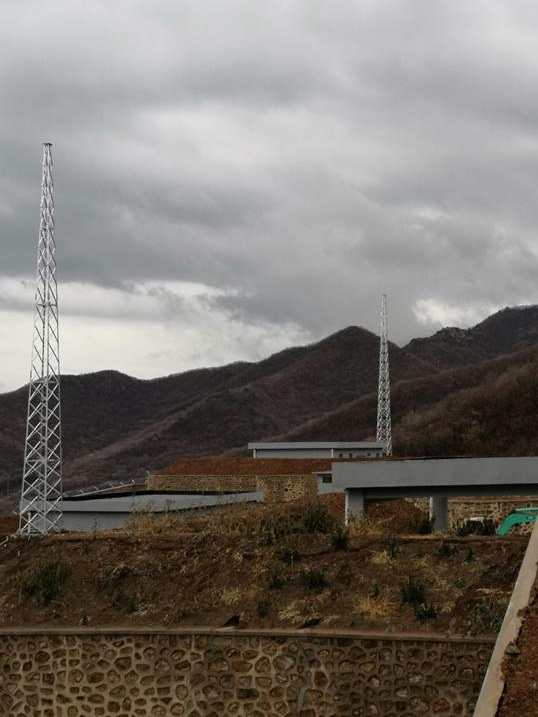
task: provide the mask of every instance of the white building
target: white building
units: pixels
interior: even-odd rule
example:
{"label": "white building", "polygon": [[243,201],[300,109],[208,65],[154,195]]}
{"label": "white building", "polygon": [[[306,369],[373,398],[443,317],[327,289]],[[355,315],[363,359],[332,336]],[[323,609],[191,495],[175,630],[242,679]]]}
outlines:
{"label": "white building", "polygon": [[384,445],[377,442],[328,441],[324,442],[253,442],[248,444],[248,448],[253,451],[253,458],[356,458],[383,455]]}

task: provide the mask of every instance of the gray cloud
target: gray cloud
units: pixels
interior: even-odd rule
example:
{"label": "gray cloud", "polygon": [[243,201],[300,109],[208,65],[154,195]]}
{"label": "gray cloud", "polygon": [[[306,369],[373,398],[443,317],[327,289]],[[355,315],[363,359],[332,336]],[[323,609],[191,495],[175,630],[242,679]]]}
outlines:
{"label": "gray cloud", "polygon": [[[303,335],[313,339],[354,322],[377,330],[379,293],[389,292],[393,338],[400,342],[435,329],[439,320],[415,308],[431,300],[452,309],[446,315],[475,315],[463,308],[536,302],[537,249],[538,105],[535,89],[538,66],[538,10],[530,0],[479,0],[475,3],[367,0],[359,5],[312,0],[253,3],[248,0],[192,0],[125,3],[7,0],[0,35],[0,233],[3,277],[32,277],[35,260],[41,141],[54,141],[59,269],[62,279],[127,291],[132,284],[194,281],[217,291],[202,310],[219,312],[222,319],[254,327],[245,358],[268,346],[258,331],[264,325],[270,336]],[[176,299],[163,302],[163,323],[174,310]],[[216,329],[201,316],[200,331]]]}

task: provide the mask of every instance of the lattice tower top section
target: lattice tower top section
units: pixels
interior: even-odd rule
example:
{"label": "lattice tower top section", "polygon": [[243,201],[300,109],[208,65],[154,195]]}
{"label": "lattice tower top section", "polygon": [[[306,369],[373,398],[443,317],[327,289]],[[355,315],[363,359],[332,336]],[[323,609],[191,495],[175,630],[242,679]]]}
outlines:
{"label": "lattice tower top section", "polygon": [[58,305],[54,229],[55,231],[51,143],[45,143],[43,149],[43,159],[35,302],[35,309],[23,477],[20,507],[20,520],[19,533],[25,535],[40,535],[59,531],[61,527],[61,502],[62,486],[61,467],[62,461],[61,438],[60,384]]}
{"label": "lattice tower top section", "polygon": [[390,381],[389,368],[388,335],[387,306],[386,295],[383,293],[381,307],[381,321],[380,344],[378,393],[377,427],[376,436],[378,442],[382,443],[385,447],[385,455],[392,455],[391,411],[390,398]]}

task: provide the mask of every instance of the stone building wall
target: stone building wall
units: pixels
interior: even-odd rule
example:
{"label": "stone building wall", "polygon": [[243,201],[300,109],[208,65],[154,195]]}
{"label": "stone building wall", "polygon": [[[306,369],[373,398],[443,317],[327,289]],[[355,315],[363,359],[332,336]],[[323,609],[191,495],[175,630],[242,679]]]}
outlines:
{"label": "stone building wall", "polygon": [[[509,496],[503,497],[495,496],[497,497],[473,498],[459,498],[449,500],[449,527],[454,528],[470,517],[477,516],[483,516],[492,519],[497,527],[501,524],[504,519],[510,512],[516,508],[521,508],[538,505],[538,496],[521,496],[515,497]],[[532,530],[532,524],[527,526],[521,526],[518,530]]]}
{"label": "stone building wall", "polygon": [[408,717],[415,715],[470,716],[494,643],[490,640],[394,635],[256,631],[183,630],[94,631],[85,628],[44,633],[0,632],[0,714],[12,717],[79,717],[167,717],[177,715],[188,717],[218,717],[249,715],[253,717],[348,717],[353,714]]}
{"label": "stone building wall", "polygon": [[[505,518],[516,508],[521,508],[538,505],[538,496],[509,496],[503,497],[493,496],[481,498],[453,498],[448,500],[448,520],[449,530],[453,530],[470,518],[480,516],[491,519],[498,528]],[[424,498],[410,499],[416,506],[425,511],[429,511],[429,498]],[[524,524],[513,529],[520,533],[528,533],[532,531],[533,524]]]}
{"label": "stone building wall", "polygon": [[314,498],[317,494],[317,483],[314,475],[302,475],[233,475],[227,476],[217,475],[213,476],[197,475],[150,475],[146,481],[147,488],[151,490],[173,490],[182,491],[195,490],[218,491],[260,491],[264,493],[266,502],[284,502],[301,498]]}

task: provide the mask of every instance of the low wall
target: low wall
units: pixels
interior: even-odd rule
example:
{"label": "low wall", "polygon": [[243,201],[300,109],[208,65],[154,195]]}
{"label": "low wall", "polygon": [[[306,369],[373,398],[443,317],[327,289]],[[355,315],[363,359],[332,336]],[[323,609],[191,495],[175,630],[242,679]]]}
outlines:
{"label": "low wall", "polygon": [[259,491],[264,493],[266,502],[284,502],[304,498],[315,498],[317,494],[317,482],[313,475],[231,475],[227,476],[219,475],[150,475],[145,482],[149,490],[169,490],[186,491],[194,489],[212,491]]}
{"label": "low wall", "polygon": [[405,716],[416,715],[471,716],[493,644],[493,640],[420,635],[396,635],[297,631],[155,630],[93,630],[84,628],[60,631],[0,631],[0,714],[12,717],[77,717],[81,715],[109,717],[151,716],[220,717],[226,715],[330,717],[354,715]]}

